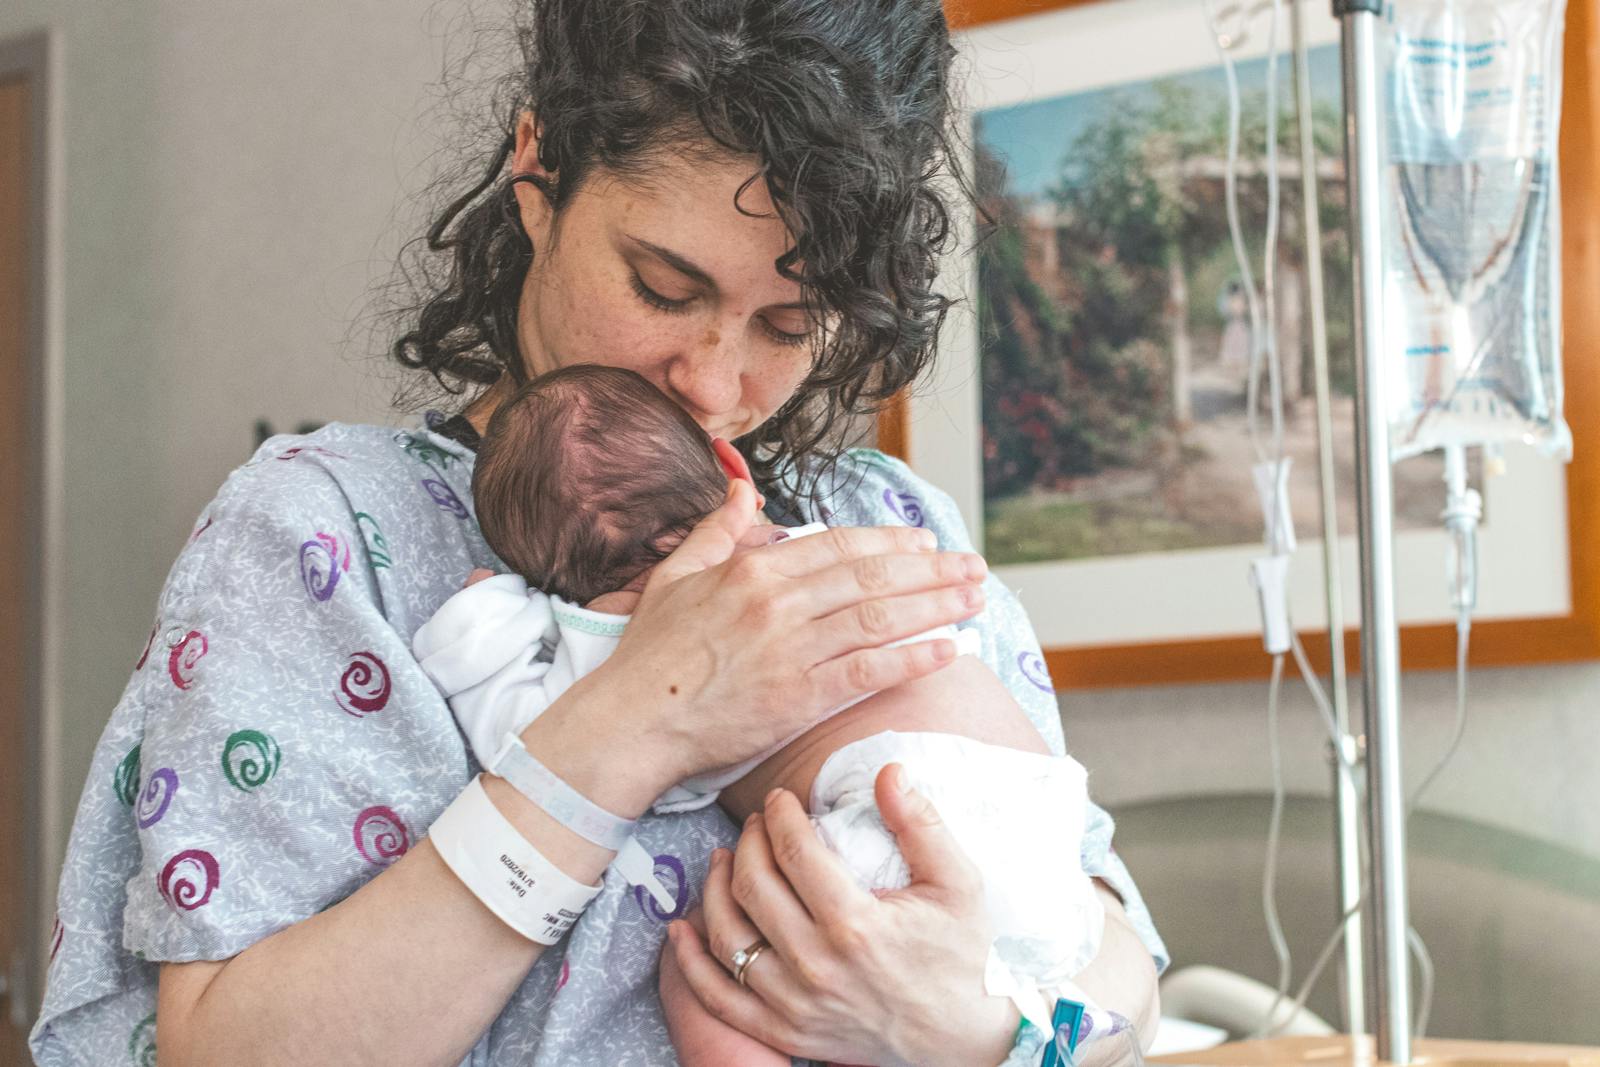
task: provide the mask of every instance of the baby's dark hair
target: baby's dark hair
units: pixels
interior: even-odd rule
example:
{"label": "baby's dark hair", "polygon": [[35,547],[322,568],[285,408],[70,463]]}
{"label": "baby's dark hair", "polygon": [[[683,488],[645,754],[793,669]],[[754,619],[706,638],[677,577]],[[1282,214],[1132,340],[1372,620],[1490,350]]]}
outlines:
{"label": "baby's dark hair", "polygon": [[580,605],[624,586],[666,556],[699,520],[723,503],[728,483],[704,432],[685,411],[634,371],[595,365],[574,365],[543,374],[527,383],[492,415],[478,453],[472,484],[479,525],[490,548],[533,586]]}

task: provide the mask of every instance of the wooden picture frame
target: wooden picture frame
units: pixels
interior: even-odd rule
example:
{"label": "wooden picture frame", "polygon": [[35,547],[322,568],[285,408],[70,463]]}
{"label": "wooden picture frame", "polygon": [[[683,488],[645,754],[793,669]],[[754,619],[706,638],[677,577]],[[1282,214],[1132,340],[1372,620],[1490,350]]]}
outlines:
{"label": "wooden picture frame", "polygon": [[[1566,614],[1474,622],[1470,662],[1477,667],[1600,659],[1600,368],[1595,351],[1600,338],[1600,272],[1600,69],[1594,0],[1574,0],[1566,15],[1563,108],[1560,134],[1565,412],[1573,437],[1573,459],[1565,472],[1570,609]],[[1266,678],[1272,665],[1256,633],[1233,636],[1046,647],[1045,655],[1056,686],[1064,689]],[[1013,18],[1110,0],[954,0],[946,6],[952,29],[958,32]],[[1404,669],[1444,669],[1455,665],[1456,635],[1452,624],[1404,625],[1400,636]],[[911,418],[907,401],[900,397],[878,417],[878,446],[887,453],[911,459]],[[1328,637],[1322,626],[1301,625],[1311,659],[1319,671],[1328,670]],[[1350,670],[1359,670],[1359,629],[1349,628],[1343,636]],[[1346,601],[1347,617],[1354,617],[1359,605]]]}

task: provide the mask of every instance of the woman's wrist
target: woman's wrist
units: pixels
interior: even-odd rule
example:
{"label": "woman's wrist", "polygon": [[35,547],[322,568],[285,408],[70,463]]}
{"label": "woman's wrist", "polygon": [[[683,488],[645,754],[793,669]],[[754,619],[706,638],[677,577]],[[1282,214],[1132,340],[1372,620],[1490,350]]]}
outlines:
{"label": "woman's wrist", "polygon": [[571,787],[604,810],[627,819],[639,818],[661,794],[682,778],[673,748],[648,726],[646,712],[637,698],[606,676],[612,673],[602,667],[578,681],[520,734],[527,750]]}

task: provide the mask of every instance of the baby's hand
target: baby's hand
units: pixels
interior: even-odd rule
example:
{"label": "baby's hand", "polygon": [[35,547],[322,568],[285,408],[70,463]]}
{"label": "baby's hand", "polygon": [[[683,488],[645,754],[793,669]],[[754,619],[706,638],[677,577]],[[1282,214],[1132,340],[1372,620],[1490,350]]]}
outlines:
{"label": "baby's hand", "polygon": [[465,582],[463,588],[469,587],[481,581],[494,576],[494,572],[484,568],[476,568],[470,573]]}

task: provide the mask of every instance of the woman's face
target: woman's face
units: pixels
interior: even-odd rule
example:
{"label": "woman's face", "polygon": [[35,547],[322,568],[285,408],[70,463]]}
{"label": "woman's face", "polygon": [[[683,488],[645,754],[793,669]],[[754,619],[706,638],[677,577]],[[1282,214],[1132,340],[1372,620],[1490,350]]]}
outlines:
{"label": "woman's face", "polygon": [[[802,302],[800,286],[779,276],[773,264],[793,243],[761,182],[749,186],[735,207],[735,194],[754,172],[754,163],[731,156],[716,162],[667,161],[642,185],[595,172],[555,216],[542,192],[528,183],[516,184],[522,220],[536,252],[519,304],[518,334],[530,376],[568,364],[599,364],[635,370],[682,406],[709,434],[731,440],[756,428],[789,399],[810,368],[813,319]],[[531,117],[524,115],[517,132],[515,173],[544,173],[538,164]]]}

